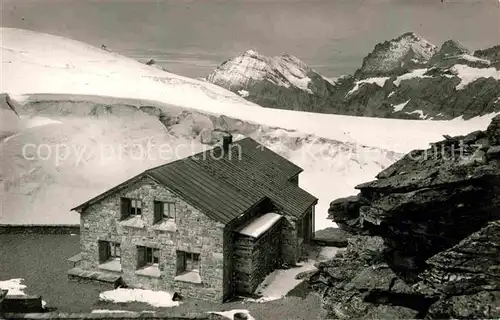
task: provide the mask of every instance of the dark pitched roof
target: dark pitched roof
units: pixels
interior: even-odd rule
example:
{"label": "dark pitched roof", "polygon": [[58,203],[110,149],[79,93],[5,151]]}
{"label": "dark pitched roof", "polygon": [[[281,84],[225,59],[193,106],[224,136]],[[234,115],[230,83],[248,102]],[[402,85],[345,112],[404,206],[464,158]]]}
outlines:
{"label": "dark pitched roof", "polygon": [[189,203],[200,210],[213,219],[222,223],[228,223],[241,215],[267,197],[287,213],[298,217],[313,204],[317,202],[316,198],[288,180],[303,171],[300,167],[259,144],[250,137],[231,143],[230,152],[224,153],[222,147],[218,147],[151,169],[92,199],[74,209],[81,209],[101,199],[133,181],[140,176],[146,175],[169,188]]}

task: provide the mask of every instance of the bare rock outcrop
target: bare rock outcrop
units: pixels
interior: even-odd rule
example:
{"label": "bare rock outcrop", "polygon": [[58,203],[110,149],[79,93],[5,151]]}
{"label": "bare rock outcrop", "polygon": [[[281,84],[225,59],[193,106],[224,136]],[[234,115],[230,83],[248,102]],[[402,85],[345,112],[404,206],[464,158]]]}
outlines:
{"label": "bare rock outcrop", "polygon": [[373,51],[363,59],[362,67],[356,71],[355,76],[358,78],[362,78],[386,76],[399,75],[403,74],[410,70],[425,66],[429,60],[437,51],[437,47],[416,34],[412,32],[407,32],[396,38],[376,45]]}
{"label": "bare rock outcrop", "polygon": [[500,304],[500,116],[496,116],[486,131],[476,131],[464,136],[453,137],[445,136],[444,140],[434,143],[427,150],[415,150],[378,174],[377,180],[361,184],[356,187],[360,192],[357,196],[332,201],[329,212],[330,216],[343,229],[356,235],[350,238],[347,250],[344,254],[320,265],[317,273],[310,278],[311,286],[322,295],[325,315],[333,319],[373,317],[385,311],[393,318],[494,318],[499,316]]}
{"label": "bare rock outcrop", "polygon": [[479,50],[474,51],[474,56],[480,58],[490,60],[492,64],[496,69],[500,69],[500,45],[498,45],[493,47],[485,49]]}
{"label": "bare rock outcrop", "polygon": [[478,68],[482,68],[489,67],[491,63],[488,59],[480,58],[473,55],[472,51],[467,48],[459,42],[454,40],[448,40],[443,43],[440,49],[429,61],[429,65],[441,68],[448,68],[452,67],[457,64],[467,65],[471,67]]}

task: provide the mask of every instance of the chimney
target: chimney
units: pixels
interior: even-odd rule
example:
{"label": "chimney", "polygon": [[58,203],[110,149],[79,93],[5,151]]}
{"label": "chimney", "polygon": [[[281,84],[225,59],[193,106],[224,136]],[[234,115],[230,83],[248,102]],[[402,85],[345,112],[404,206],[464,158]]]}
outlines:
{"label": "chimney", "polygon": [[232,142],[232,136],[231,134],[227,134],[223,136],[223,144],[222,144],[224,152],[228,152],[230,146]]}

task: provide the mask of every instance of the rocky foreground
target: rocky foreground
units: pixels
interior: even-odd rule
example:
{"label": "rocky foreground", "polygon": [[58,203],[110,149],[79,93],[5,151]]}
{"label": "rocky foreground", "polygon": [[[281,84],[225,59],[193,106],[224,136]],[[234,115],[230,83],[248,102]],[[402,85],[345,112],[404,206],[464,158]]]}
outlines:
{"label": "rocky foreground", "polygon": [[239,94],[246,99],[265,107],[313,112],[389,118],[446,120],[462,116],[465,119],[500,111],[500,46],[473,52],[458,42],[450,40],[437,47],[414,33],[405,33],[397,38],[377,44],[372,52],[363,59],[361,67],[352,75],[345,76],[334,80],[326,78],[295,57],[288,54],[276,57],[268,57],[251,50],[223,63],[207,77],[208,81]]}
{"label": "rocky foreground", "polygon": [[310,278],[310,284],[322,297],[323,318],[332,319],[356,318],[361,319],[405,319],[412,318],[441,319],[500,318],[500,116],[496,116],[486,131],[476,131],[465,136],[447,137],[442,141],[432,144],[428,150],[415,150],[377,175],[377,180],[356,186],[360,191],[358,195],[333,201],[329,211],[330,217],[344,230],[350,233],[346,252],[325,263],[319,264],[319,271]]}

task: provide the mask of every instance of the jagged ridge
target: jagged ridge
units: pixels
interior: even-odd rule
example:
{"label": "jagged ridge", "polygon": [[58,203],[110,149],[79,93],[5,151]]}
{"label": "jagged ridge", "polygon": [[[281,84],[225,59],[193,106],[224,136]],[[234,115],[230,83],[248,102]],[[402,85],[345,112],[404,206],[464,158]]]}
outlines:
{"label": "jagged ridge", "polygon": [[458,117],[469,118],[492,113],[500,112],[500,71],[494,68],[499,64],[498,51],[494,48],[472,52],[457,41],[451,40],[447,41],[439,48],[414,33],[409,32],[391,40],[376,45],[373,51],[364,58],[361,68],[352,76],[341,77],[334,82],[330,81],[293,56],[267,57],[250,50],[240,56],[225,62],[209,75],[207,80],[239,94],[248,100],[266,107],[348,115],[391,118],[444,120]]}

